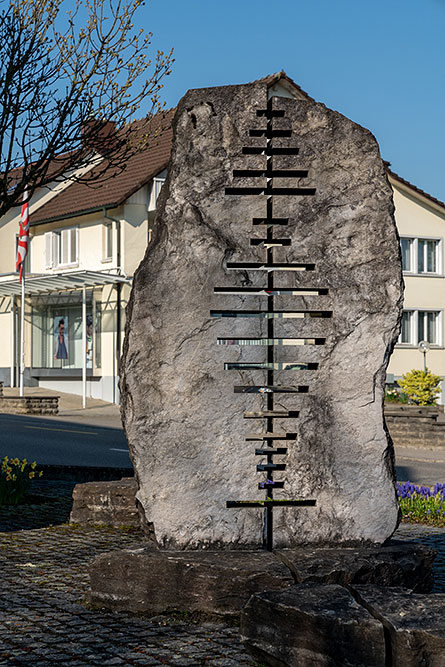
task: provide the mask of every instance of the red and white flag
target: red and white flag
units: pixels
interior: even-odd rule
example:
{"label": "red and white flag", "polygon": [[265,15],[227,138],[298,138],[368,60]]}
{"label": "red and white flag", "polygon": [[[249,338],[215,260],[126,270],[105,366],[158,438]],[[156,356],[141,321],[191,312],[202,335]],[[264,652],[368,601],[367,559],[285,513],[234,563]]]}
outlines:
{"label": "red and white flag", "polygon": [[[20,270],[20,283],[22,279],[24,263],[28,252],[29,230],[29,203],[24,201],[21,210],[21,217],[19,231],[16,265],[16,271]],[[27,192],[25,191],[23,195],[23,200],[27,200]]]}

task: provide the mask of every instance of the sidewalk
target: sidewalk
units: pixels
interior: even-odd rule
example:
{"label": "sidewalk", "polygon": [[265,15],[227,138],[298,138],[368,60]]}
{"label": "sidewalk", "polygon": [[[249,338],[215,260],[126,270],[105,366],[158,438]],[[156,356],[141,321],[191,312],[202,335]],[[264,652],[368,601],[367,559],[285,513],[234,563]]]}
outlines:
{"label": "sidewalk", "polygon": [[244,652],[236,628],[214,623],[195,624],[165,617],[150,619],[119,613],[88,609],[82,601],[88,588],[88,563],[99,553],[140,545],[143,541],[142,533],[108,529],[86,529],[59,523],[68,520],[71,502],[72,484],[39,480],[32,492],[54,499],[47,504],[0,509],[0,584],[2,592],[0,599],[0,666],[27,665],[34,667],[44,667],[63,664],[72,667],[135,665],[145,666],[196,667],[207,665],[214,667],[253,667],[256,663]]}
{"label": "sidewalk", "polygon": [[[100,426],[115,428],[122,428],[122,424],[120,414],[120,406],[97,399],[87,398],[86,403],[86,408],[82,408],[82,396],[36,387],[25,387],[24,392],[26,396],[38,395],[53,396],[59,396],[59,413],[57,416],[45,415],[28,415],[40,419],[47,419],[63,421],[68,421],[80,424]],[[5,396],[18,396],[19,392],[18,388],[13,388],[5,387],[3,391]]]}

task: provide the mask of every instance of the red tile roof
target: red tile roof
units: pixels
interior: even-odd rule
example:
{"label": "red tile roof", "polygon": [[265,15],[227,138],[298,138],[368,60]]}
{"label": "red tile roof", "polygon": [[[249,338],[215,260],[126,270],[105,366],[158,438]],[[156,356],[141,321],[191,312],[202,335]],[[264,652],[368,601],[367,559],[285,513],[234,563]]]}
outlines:
{"label": "red tile roof", "polygon": [[[148,147],[132,156],[128,161],[123,172],[113,168],[108,174],[106,180],[95,182],[93,177],[91,184],[83,182],[70,185],[32,214],[31,225],[40,224],[84,214],[106,208],[116,208],[160,172],[167,167],[170,156],[172,140],[172,121],[175,110],[170,110],[161,114],[148,125],[148,131],[154,134],[149,141]],[[147,124],[142,121],[135,121],[136,131],[147,133]],[[160,131],[156,137],[155,131]],[[94,178],[94,168],[91,173]]]}
{"label": "red tile roof", "polygon": [[[100,210],[104,207],[109,208],[117,207],[144,185],[151,181],[154,176],[168,166],[171,151],[172,137],[172,122],[175,110],[173,109],[153,119],[150,126],[151,131],[157,129],[161,121],[163,129],[160,135],[149,141],[148,148],[134,155],[128,162],[124,171],[111,171],[107,180],[90,185],[83,183],[74,183],[33,213],[31,224],[41,224]],[[283,71],[259,79],[269,87],[281,81],[296,89],[309,100],[314,100]],[[439,200],[413,185],[392,171],[389,162],[384,162],[389,176],[395,180],[408,187],[428,200],[445,209],[445,203]],[[146,132],[147,125],[142,121],[135,121],[136,128],[141,127]]]}

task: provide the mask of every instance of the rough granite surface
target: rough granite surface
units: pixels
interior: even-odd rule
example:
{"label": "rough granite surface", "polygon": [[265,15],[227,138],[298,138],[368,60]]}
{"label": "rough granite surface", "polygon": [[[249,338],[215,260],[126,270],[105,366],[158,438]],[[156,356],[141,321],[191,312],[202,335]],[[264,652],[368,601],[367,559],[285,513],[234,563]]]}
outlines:
{"label": "rough granite surface", "polygon": [[241,613],[240,634],[246,648],[260,663],[273,667],[384,667],[387,663],[385,659],[385,641],[383,627],[368,611],[355,601],[350,592],[338,585],[320,585],[306,583],[280,591],[265,592],[253,595]]}
{"label": "rough granite surface", "polygon": [[442,667],[445,663],[445,594],[420,595],[414,594],[400,588],[387,589],[374,586],[354,586],[352,591],[356,601],[376,619],[380,620],[389,633],[391,653],[391,661],[384,664],[390,664],[396,667]]}
{"label": "rough granite surface", "polygon": [[[267,337],[267,319],[209,317],[210,309],[265,309],[267,296],[214,294],[214,286],[267,286],[265,271],[229,270],[226,262],[265,261],[266,250],[250,245],[249,238],[265,236],[265,226],[252,226],[252,218],[266,216],[265,195],[225,195],[225,187],[266,184],[266,179],[234,178],[233,169],[265,169],[265,156],[241,154],[243,146],[264,146],[264,138],[249,137],[250,128],[264,128],[266,120],[255,113],[267,105],[267,87],[264,83],[189,91],[179,104],[174,121],[174,142],[168,177],[159,199],[153,239],[135,276],[127,317],[121,380],[123,420],[139,486],[138,497],[161,548],[254,548],[262,543],[263,509],[226,509],[226,500],[262,499],[258,484],[265,476],[255,470],[261,459],[254,450],[262,444],[244,441],[246,433],[266,430],[263,420],[243,419],[243,410],[266,410],[266,399],[259,394],[234,394],[234,385],[265,385],[266,370],[224,370],[224,362],[266,361],[266,347],[216,345],[217,338]],[[398,333],[402,302],[402,273],[391,191],[373,134],[320,103],[279,97],[273,99],[274,108],[285,110],[285,118],[274,118],[274,128],[293,130],[290,138],[273,138],[274,146],[298,146],[299,155],[274,157],[274,168],[309,169],[308,177],[297,180],[274,178],[274,187],[316,187],[315,196],[274,196],[273,217],[288,217],[289,225],[274,228],[275,237],[291,239],[292,244],[274,249],[274,262],[314,262],[315,271],[274,273],[274,286],[328,288],[325,296],[276,295],[275,309],[331,309],[333,318],[279,319],[273,324],[278,337],[326,337],[325,345],[283,346],[275,349],[275,362],[318,362],[319,369],[275,371],[275,385],[309,385],[307,394],[276,394],[274,409],[299,410],[299,419],[275,419],[274,430],[299,433],[296,440],[287,440],[286,470],[282,475],[284,489],[275,492],[275,498],[314,498],[316,507],[274,509],[274,545],[383,543],[397,527],[398,511],[394,489],[393,450],[383,419],[383,393],[385,370]]]}

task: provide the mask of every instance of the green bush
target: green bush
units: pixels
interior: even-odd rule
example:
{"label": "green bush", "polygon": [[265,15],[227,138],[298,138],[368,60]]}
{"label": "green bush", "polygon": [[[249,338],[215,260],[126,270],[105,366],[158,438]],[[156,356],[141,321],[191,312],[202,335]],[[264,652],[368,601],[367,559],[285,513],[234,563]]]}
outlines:
{"label": "green bush", "polygon": [[29,464],[25,458],[21,461],[17,458],[13,459],[5,456],[1,463],[0,474],[0,506],[5,505],[17,505],[23,500],[28,490],[31,480],[36,476],[41,477],[44,473],[36,470],[36,462]]}
{"label": "green bush", "polygon": [[440,393],[439,385],[441,381],[441,377],[433,374],[428,369],[424,370],[413,370],[403,375],[401,380],[398,383],[402,390],[408,397],[411,402],[422,406],[435,405],[437,397]]}

